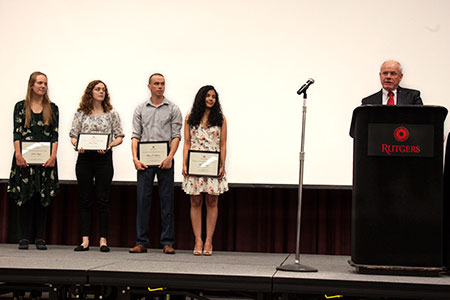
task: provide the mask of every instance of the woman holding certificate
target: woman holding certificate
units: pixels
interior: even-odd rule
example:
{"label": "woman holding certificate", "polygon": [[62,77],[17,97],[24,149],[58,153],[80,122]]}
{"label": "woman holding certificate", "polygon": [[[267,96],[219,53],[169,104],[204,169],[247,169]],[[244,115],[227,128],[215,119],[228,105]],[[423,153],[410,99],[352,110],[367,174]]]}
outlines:
{"label": "woman holding certificate", "polygon": [[15,154],[13,158],[12,165],[7,191],[9,195],[19,207],[19,219],[22,237],[19,243],[19,249],[27,250],[34,231],[36,249],[43,250],[47,249],[43,236],[46,224],[48,207],[59,188],[56,160],[58,144],[58,128],[59,116],[58,107],[50,101],[47,91],[47,76],[40,72],[33,72],[29,78],[26,98],[15,105],[14,112],[14,144]]}
{"label": "woman holding certificate", "polygon": [[[208,85],[200,88],[195,98],[191,112],[186,117],[184,131],[183,166],[183,174],[184,178],[182,188],[190,197],[191,208],[190,209],[190,215],[195,238],[194,255],[212,255],[213,249],[212,241],[218,215],[218,195],[228,191],[228,185],[225,173],[226,143],[227,135],[227,126],[225,117],[222,113],[218,94],[213,86]],[[206,238],[204,244],[202,238],[202,205],[205,198],[207,212],[206,219]],[[204,162],[199,164],[192,158],[194,153],[206,158]],[[215,160],[217,166],[205,172],[202,167],[211,163],[214,165]]]}
{"label": "woman holding certificate", "polygon": [[89,83],[85,90],[78,109],[74,117],[70,133],[71,141],[78,153],[78,157],[76,165],[76,174],[79,187],[80,201],[80,228],[83,242],[73,250],[76,251],[89,251],[89,238],[91,219],[91,204],[90,197],[93,193],[97,198],[97,207],[99,211],[100,252],[110,252],[107,242],[109,215],[108,205],[109,201],[109,191],[113,176],[112,147],[121,144],[124,136],[119,116],[112,106],[106,85],[101,80],[96,80]]}

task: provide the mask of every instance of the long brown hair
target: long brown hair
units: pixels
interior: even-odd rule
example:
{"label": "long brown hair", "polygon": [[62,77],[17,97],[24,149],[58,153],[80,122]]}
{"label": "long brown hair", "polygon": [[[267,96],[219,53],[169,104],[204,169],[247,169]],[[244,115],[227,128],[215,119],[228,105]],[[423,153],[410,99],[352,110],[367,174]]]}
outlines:
{"label": "long brown hair", "polygon": [[[33,92],[32,88],[35,83],[37,79],[37,76],[42,75],[47,79],[47,75],[41,72],[37,71],[31,74],[29,78],[26,98],[25,99],[25,128],[29,128],[31,121],[31,99],[34,92]],[[53,121],[53,117],[51,105],[51,102],[48,95],[48,89],[43,97],[43,103],[42,101],[43,109],[43,115],[44,125],[49,126]]]}
{"label": "long brown hair", "polygon": [[102,102],[103,112],[107,112],[111,111],[113,107],[112,106],[110,102],[110,98],[108,90],[106,84],[100,80],[95,80],[90,82],[86,88],[81,100],[79,107],[76,111],[81,111],[86,114],[90,114],[92,112],[93,108],[93,99],[92,92],[94,88],[97,84],[102,83],[105,87],[105,97],[103,101]]}

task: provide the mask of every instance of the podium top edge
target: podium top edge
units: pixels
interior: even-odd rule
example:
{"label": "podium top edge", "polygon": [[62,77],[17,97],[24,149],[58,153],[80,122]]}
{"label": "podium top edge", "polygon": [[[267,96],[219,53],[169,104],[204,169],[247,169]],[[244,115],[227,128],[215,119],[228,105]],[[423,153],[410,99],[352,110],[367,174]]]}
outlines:
{"label": "podium top edge", "polygon": [[357,115],[359,115],[361,111],[381,111],[388,112],[388,111],[392,112],[396,111],[400,112],[411,111],[434,111],[435,113],[439,112],[442,116],[445,121],[448,112],[447,108],[442,106],[436,105],[393,105],[371,104],[361,105],[355,108],[353,112],[350,129],[350,137],[354,137],[353,133],[355,125],[355,120]]}
{"label": "podium top edge", "polygon": [[440,109],[445,110],[443,111],[448,112],[447,108],[442,106],[436,105],[392,105],[372,104],[368,104],[364,105],[361,105],[355,108],[354,111],[359,110],[372,108],[391,109]]}

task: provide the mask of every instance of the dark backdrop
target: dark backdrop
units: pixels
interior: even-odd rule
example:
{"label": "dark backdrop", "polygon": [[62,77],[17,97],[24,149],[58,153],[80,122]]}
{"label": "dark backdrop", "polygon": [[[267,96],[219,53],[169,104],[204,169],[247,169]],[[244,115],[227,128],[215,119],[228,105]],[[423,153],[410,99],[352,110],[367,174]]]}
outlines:
{"label": "dark backdrop", "polygon": [[[214,250],[223,251],[241,251],[295,253],[298,192],[296,186],[278,186],[230,185],[230,191],[219,197],[219,216],[214,237]],[[351,234],[351,189],[347,187],[305,186],[303,197],[301,243],[301,253],[349,255]],[[45,238],[48,244],[75,245],[80,244],[78,186],[73,183],[62,183],[59,193],[50,206]],[[135,225],[136,203],[136,185],[115,183],[111,188],[109,245],[115,247],[129,247],[134,246],[136,236]],[[189,215],[189,197],[176,185],[175,190],[175,221],[176,249],[193,249],[194,240]],[[16,204],[8,198],[6,192],[7,182],[0,182],[0,243],[17,243],[20,238]],[[156,192],[152,206],[150,226],[150,248],[159,248],[160,223],[158,194]],[[94,204],[94,209],[90,241],[92,246],[97,246],[99,238],[98,233],[97,212]]]}

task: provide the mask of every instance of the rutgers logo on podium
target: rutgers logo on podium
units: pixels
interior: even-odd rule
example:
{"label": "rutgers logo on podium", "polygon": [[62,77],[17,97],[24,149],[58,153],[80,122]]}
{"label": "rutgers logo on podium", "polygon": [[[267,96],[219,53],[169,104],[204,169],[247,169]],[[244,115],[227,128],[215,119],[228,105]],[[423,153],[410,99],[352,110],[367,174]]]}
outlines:
{"label": "rutgers logo on podium", "polygon": [[402,126],[400,126],[395,129],[393,134],[395,139],[400,142],[404,142],[408,139],[409,135],[409,132],[407,128]]}
{"label": "rutgers logo on podium", "polygon": [[433,157],[434,150],[433,145],[434,128],[433,125],[404,124],[368,123],[368,156],[396,156],[419,157]]}

